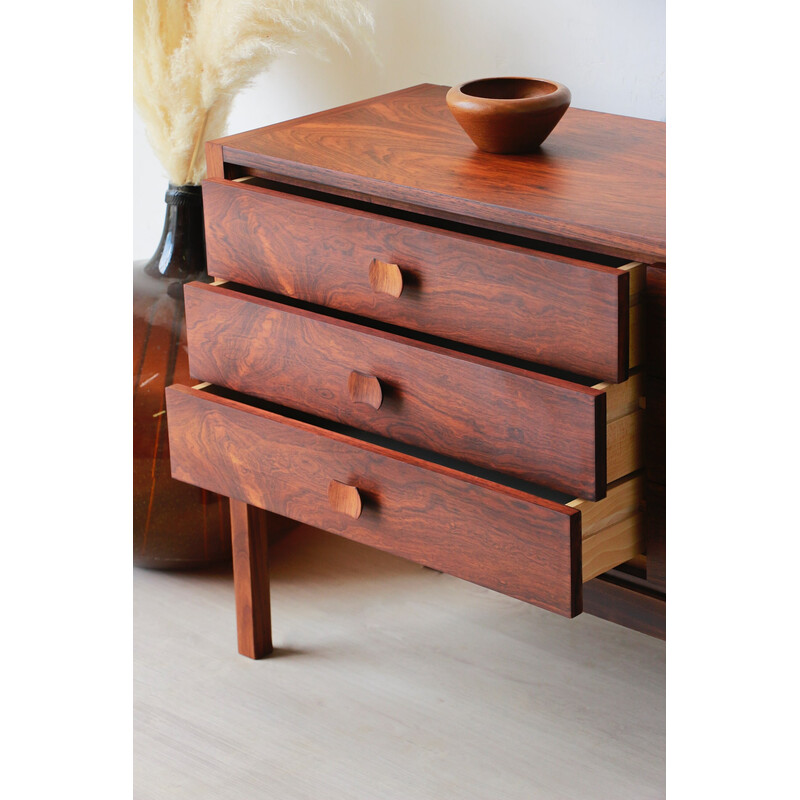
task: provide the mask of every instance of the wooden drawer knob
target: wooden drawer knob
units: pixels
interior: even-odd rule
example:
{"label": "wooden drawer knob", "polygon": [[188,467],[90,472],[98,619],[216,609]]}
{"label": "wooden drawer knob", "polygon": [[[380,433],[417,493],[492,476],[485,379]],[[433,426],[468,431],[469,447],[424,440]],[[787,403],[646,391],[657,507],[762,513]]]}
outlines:
{"label": "wooden drawer knob", "polygon": [[380,408],[383,399],[381,386],[378,378],[354,371],[350,373],[348,381],[348,388],[351,400],[356,403],[364,403],[372,407],[376,410]]}
{"label": "wooden drawer knob", "polygon": [[328,496],[331,507],[336,511],[356,519],[360,516],[362,509],[361,497],[356,487],[331,480],[328,489]]}
{"label": "wooden drawer knob", "polygon": [[372,287],[375,292],[389,295],[399,299],[403,289],[403,280],[401,271],[398,265],[381,261],[377,259],[373,259],[369,268],[369,280]]}

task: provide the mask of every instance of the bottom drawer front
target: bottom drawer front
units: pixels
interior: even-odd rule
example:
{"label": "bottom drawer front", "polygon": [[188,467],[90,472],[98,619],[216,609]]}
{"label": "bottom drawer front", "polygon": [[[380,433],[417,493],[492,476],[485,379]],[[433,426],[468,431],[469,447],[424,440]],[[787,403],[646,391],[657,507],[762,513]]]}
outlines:
{"label": "bottom drawer front", "polygon": [[[173,477],[347,537],[568,616],[574,616],[582,610],[580,513],[576,509],[407,455],[232,400],[175,385],[167,390],[168,426]],[[358,501],[336,486],[331,494],[331,482],[358,489]]]}

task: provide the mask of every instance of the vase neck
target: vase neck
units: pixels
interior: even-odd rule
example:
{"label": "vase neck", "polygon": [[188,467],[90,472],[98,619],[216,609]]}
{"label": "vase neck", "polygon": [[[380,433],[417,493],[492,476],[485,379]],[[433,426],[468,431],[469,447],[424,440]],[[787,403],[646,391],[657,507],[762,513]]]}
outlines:
{"label": "vase neck", "polygon": [[190,185],[178,186],[169,183],[165,196],[166,210],[165,219],[160,242],[155,252],[145,267],[145,272],[152,276],[178,280],[182,282],[207,278],[202,195],[201,186]]}
{"label": "vase neck", "polygon": [[202,187],[197,185],[187,185],[179,186],[170,183],[165,194],[165,201],[168,205],[177,206],[202,204]]}

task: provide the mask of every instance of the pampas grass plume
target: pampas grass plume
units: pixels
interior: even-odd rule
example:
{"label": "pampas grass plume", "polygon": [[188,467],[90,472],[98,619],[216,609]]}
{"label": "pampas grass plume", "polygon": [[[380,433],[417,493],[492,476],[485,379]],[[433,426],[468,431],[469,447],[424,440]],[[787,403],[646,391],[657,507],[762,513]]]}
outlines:
{"label": "pampas grass plume", "polygon": [[173,185],[199,184],[205,175],[204,141],[223,136],[234,97],[279,56],[301,48],[320,56],[331,42],[348,50],[347,39],[362,34],[371,50],[372,16],[361,3],[350,0],[134,0],[134,99],[146,127],[148,139]]}

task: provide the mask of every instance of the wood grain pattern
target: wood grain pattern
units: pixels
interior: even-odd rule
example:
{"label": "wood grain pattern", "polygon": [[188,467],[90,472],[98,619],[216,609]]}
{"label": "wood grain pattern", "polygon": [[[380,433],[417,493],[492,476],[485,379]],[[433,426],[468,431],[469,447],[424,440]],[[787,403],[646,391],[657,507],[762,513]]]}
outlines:
{"label": "wood grain pattern", "polygon": [[585,582],[638,555],[642,552],[644,533],[644,513],[639,513],[616,522],[596,535],[583,539],[582,558],[582,578]]}
{"label": "wood grain pattern", "polygon": [[265,511],[232,498],[230,503],[234,582],[238,647],[240,653],[254,659],[262,658],[272,652],[269,586],[268,535]]}
{"label": "wood grain pattern", "polygon": [[594,385],[593,388],[605,392],[607,400],[607,421],[610,422],[633,413],[639,410],[644,397],[644,379],[641,372],[636,372],[627,381],[617,384],[611,384],[603,382]]}
{"label": "wood grain pattern", "polygon": [[[629,274],[624,270],[429,227],[239,183],[209,180],[203,186],[208,272],[218,277],[317,304],[599,379],[620,382],[627,376],[629,349]],[[401,298],[375,292],[368,276],[374,259],[399,266],[404,278]]]}
{"label": "wood grain pattern", "polygon": [[644,516],[643,512],[644,479],[640,474],[626,480],[619,481],[609,488],[607,497],[601,501],[593,502],[578,499],[566,504],[581,511],[582,546],[582,575],[585,582],[641,553],[644,545]]}
{"label": "wood grain pattern", "polygon": [[644,489],[644,482],[642,476],[636,476],[628,480],[619,482],[609,490],[608,497],[601,501],[594,502],[581,499],[576,499],[568,503],[570,507],[580,510],[582,515],[582,536],[584,540],[599,533],[606,528],[641,511]]}
{"label": "wood grain pattern", "polygon": [[[606,440],[605,397],[599,390],[449,350],[220,287],[192,284],[185,289],[191,375],[198,379],[402,441],[562,491],[593,499],[604,497],[606,487]],[[633,435],[622,419],[614,423],[612,461],[616,478],[638,467],[631,455],[636,443],[623,441],[625,434]],[[352,401],[351,380],[353,371],[380,380],[380,408]],[[615,414],[630,407],[629,391],[614,386]]]}
{"label": "wood grain pattern", "polygon": [[642,441],[642,433],[644,425],[644,411],[637,411],[631,414],[608,423],[607,428],[607,479],[609,483],[627,475],[639,469],[643,464],[644,459]]}
{"label": "wood grain pattern", "polygon": [[[571,617],[581,611],[581,561],[580,514],[569,507],[318,427],[184,387],[172,386],[167,390],[173,477],[183,480],[395,554]],[[359,519],[352,519],[331,509],[327,490],[332,479],[358,488],[364,507]]]}
{"label": "wood grain pattern", "polygon": [[280,180],[380,202],[387,205],[549,241],[648,262],[665,261],[665,124],[570,108],[553,133],[535,155],[499,156],[478,151],[452,116],[445,103],[446,86],[422,85],[345,107],[216,140],[223,149],[225,163],[258,169]]}

